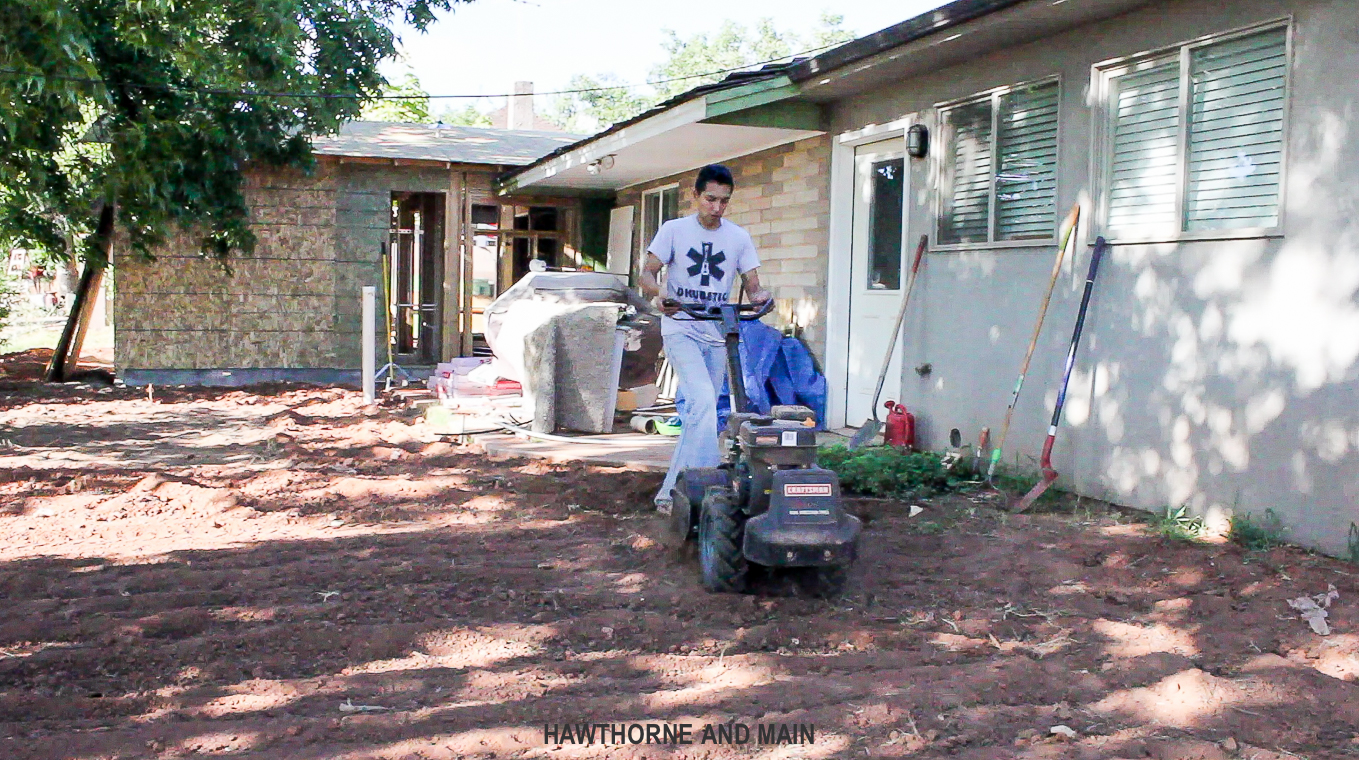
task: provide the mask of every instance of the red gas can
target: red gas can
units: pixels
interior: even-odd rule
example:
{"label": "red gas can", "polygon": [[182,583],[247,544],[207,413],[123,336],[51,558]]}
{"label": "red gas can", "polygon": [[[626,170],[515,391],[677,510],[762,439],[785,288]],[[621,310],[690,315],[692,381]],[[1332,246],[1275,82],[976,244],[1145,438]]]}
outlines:
{"label": "red gas can", "polygon": [[885,405],[889,413],[885,424],[884,441],[888,445],[909,450],[915,450],[915,421],[904,405],[889,400]]}

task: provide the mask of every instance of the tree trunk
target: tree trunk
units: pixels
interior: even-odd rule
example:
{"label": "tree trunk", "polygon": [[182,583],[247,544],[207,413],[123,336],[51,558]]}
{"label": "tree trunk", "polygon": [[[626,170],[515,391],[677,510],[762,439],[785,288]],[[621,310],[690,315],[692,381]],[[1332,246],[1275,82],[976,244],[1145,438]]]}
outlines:
{"label": "tree trunk", "polygon": [[46,371],[44,379],[48,382],[64,382],[74,371],[78,363],[86,332],[95,307],[103,277],[104,270],[111,256],[114,233],[115,210],[113,203],[105,203],[101,211],[99,223],[95,234],[102,251],[101,260],[88,260],[81,275],[70,314]]}

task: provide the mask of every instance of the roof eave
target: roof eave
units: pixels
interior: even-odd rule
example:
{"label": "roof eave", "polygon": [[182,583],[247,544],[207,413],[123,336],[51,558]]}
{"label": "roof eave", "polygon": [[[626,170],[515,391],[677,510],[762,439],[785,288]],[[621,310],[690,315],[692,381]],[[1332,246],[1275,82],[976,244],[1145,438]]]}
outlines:
{"label": "roof eave", "polygon": [[611,126],[605,130],[554,151],[519,169],[506,177],[499,191],[503,193],[512,192],[527,184],[518,180],[532,176],[528,183],[540,181],[539,169],[586,150],[590,156],[587,161],[609,153],[591,147],[621,132],[671,113],[684,107],[693,108],[696,100],[703,105],[703,115],[698,120],[719,114],[708,112],[708,104],[736,100],[748,96],[764,97],[770,102],[791,97],[797,89],[785,74],[792,64],[778,66],[778,71],[762,76],[757,72],[753,73],[752,81],[731,81],[698,86],[632,118]]}
{"label": "roof eave", "polygon": [[845,67],[884,52],[950,29],[1030,0],[956,0],[954,2],[839,46],[819,55],[791,66],[787,75],[793,82],[800,83]]}

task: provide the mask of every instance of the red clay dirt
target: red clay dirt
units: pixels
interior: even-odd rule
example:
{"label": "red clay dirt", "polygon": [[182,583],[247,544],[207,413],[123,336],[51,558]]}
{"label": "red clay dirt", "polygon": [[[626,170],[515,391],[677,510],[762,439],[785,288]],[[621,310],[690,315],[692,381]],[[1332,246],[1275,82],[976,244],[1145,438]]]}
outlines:
{"label": "red clay dirt", "polygon": [[[1088,500],[1032,515],[1008,516],[997,494],[955,495],[920,503],[927,511],[911,519],[905,503],[860,499],[853,506],[867,521],[862,556],[845,595],[830,602],[801,597],[774,578],[744,597],[703,593],[693,556],[674,550],[648,504],[660,476],[623,469],[491,460],[473,447],[444,443],[394,407],[364,407],[353,391],[282,386],[244,390],[132,389],[79,385],[45,387],[10,377],[0,390],[0,758],[384,758],[631,757],[1290,758],[1359,758],[1359,567],[1289,547],[1254,553],[1226,544],[1189,544],[1160,537],[1130,514]],[[680,724],[736,724],[751,727],[750,743],[583,746],[544,735],[545,724]],[[1285,601],[1325,591],[1335,585],[1328,637],[1313,633]],[[813,743],[759,745],[757,725],[814,725]]]}

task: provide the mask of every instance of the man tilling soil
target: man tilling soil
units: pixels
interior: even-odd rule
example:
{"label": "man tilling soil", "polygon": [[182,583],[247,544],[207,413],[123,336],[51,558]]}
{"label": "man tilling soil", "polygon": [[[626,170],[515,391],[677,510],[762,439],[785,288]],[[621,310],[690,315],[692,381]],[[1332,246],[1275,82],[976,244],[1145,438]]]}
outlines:
{"label": "man tilling soil", "polygon": [[[688,468],[715,467],[720,461],[717,439],[717,401],[726,377],[724,343],[716,323],[694,320],[680,312],[679,303],[705,308],[729,301],[735,273],[741,275],[743,291],[752,303],[764,303],[772,296],[760,286],[758,274],[759,259],[749,232],[723,217],[734,191],[734,178],[726,167],[712,164],[699,170],[694,186],[696,214],[664,222],[649,247],[640,282],[644,296],[652,298],[663,314],[662,334],[665,352],[677,376],[682,400],[679,411],[683,426],[664,483],[654,499],[658,510],[668,514],[672,506],[670,494],[678,474]],[[665,267],[665,296],[657,277]]]}
{"label": "man tilling soil", "polygon": [[[867,524],[859,574],[849,593],[829,603],[762,587],[743,597],[695,593],[694,567],[661,542],[663,521],[647,517],[660,474],[530,460],[501,460],[443,441],[392,405],[370,410],[356,391],[299,387],[156,390],[43,385],[11,378],[0,386],[0,759],[21,760],[219,756],[324,760],[587,757],[734,760],[753,756],[964,758],[1338,758],[1359,756],[1359,576],[1352,565],[1288,546],[1253,552],[1235,545],[1171,540],[1126,512],[1090,500],[1013,516],[998,493],[956,493],[919,501],[924,513],[911,518],[907,503],[875,498],[852,505]],[[747,725],[753,743],[662,746],[549,745],[545,727],[564,724],[638,724]],[[758,726],[815,726],[813,746],[759,747]],[[1330,591],[1338,595],[1324,604],[1329,635],[1319,635],[1289,602]]]}

